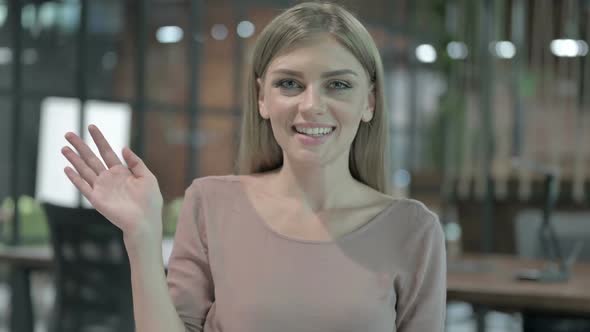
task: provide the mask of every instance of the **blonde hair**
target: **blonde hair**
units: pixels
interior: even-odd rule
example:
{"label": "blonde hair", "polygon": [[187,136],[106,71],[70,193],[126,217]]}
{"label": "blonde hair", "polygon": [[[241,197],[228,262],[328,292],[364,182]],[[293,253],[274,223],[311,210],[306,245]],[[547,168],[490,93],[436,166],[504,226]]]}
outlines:
{"label": "blonde hair", "polygon": [[360,126],[351,146],[349,162],[350,172],[355,179],[383,193],[389,193],[389,121],[384,99],[384,85],[383,68],[379,52],[371,36],[362,24],[350,12],[337,5],[328,3],[306,2],[290,8],[272,20],[261,33],[256,43],[252,56],[252,64],[247,73],[247,90],[242,124],[237,173],[246,174],[264,172],[280,168],[283,163],[282,150],[274,138],[270,122],[261,117],[258,110],[258,101],[259,87],[256,80],[264,76],[269,65],[276,56],[296,43],[318,35],[328,33],[352,53],[365,69],[374,87],[375,99],[374,115],[369,123],[361,121]]}

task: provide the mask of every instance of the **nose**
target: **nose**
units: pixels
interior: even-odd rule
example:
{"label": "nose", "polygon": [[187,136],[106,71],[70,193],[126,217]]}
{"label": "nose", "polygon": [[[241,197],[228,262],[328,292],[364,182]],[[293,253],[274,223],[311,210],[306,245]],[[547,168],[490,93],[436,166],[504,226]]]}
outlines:
{"label": "nose", "polygon": [[324,99],[320,88],[312,86],[308,86],[302,95],[302,99],[300,105],[300,111],[304,113],[322,114],[326,111],[326,107]]}

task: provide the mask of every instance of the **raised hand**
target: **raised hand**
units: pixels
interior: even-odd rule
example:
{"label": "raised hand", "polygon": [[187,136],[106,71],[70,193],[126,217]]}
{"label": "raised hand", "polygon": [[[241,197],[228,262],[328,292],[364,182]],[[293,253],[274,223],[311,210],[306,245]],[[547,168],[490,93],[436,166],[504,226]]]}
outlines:
{"label": "raised hand", "polygon": [[65,137],[79,153],[66,146],[62,149],[62,153],[76,170],[66,166],[64,170],[69,179],[101,214],[122,230],[125,235],[134,237],[148,235],[155,239],[161,238],[162,228],[161,216],[163,201],[156,178],[149,170],[140,158],[128,148],[123,149],[122,155],[128,166],[123,165],[99,129],[91,124],[88,129],[99,151],[104,163],[97,157],[83,140],[74,133],[68,132]]}

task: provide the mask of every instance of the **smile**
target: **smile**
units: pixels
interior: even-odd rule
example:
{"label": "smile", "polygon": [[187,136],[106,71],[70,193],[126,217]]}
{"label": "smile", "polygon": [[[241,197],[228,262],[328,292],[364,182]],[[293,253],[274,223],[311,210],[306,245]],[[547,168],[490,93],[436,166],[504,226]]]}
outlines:
{"label": "smile", "polygon": [[319,137],[328,135],[333,132],[335,128],[333,127],[319,127],[311,128],[305,127],[293,126],[293,130],[298,133],[301,134],[314,137]]}

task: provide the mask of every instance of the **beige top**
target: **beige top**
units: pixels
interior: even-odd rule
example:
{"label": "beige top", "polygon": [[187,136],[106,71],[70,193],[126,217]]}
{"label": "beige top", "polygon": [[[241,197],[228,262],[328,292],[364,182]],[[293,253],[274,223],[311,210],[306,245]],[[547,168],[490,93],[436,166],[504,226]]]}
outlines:
{"label": "beige top", "polygon": [[197,178],[187,190],[177,228],[174,245],[168,267],[168,287],[178,313],[188,331],[225,332],[360,332],[426,332],[443,331],[446,299],[446,272],[444,240],[442,230],[436,216],[421,203],[407,198],[396,200],[370,221],[354,231],[332,241],[315,241],[290,238],[275,231],[261,218],[248,200],[238,176]]}

